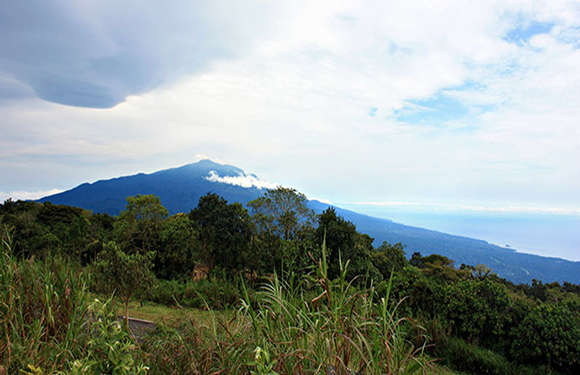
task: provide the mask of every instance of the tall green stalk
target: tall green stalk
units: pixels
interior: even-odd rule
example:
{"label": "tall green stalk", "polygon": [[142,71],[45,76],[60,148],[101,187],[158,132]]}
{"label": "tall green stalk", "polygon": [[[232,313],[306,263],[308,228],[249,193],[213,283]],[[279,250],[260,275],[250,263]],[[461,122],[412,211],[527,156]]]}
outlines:
{"label": "tall green stalk", "polygon": [[260,358],[276,358],[276,364],[260,363],[261,368],[267,368],[280,373],[296,373],[309,372],[382,374],[387,373],[423,373],[433,368],[423,351],[423,346],[415,347],[413,343],[421,329],[411,319],[398,316],[397,309],[401,302],[391,303],[389,297],[392,284],[390,279],[385,297],[379,303],[373,302],[375,290],[372,286],[368,289],[358,290],[353,287],[352,280],[346,280],[348,262],[341,264],[339,278],[335,280],[328,279],[325,247],[323,243],[322,259],[316,262],[316,271],[308,280],[311,286],[309,291],[303,283],[296,283],[295,275],[291,275],[285,280],[276,275],[259,291],[257,307],[253,307],[247,300],[243,302],[242,312],[248,316],[253,336],[253,344],[258,353],[267,353]]}
{"label": "tall green stalk", "polygon": [[0,345],[0,364],[9,374],[32,365],[51,373],[66,367],[67,361],[74,357],[82,348],[79,341],[87,312],[87,295],[85,278],[73,272],[63,259],[57,257],[42,263],[31,260],[18,261],[12,256],[13,242],[10,232],[6,231],[3,235],[0,258],[0,335],[2,339]]}

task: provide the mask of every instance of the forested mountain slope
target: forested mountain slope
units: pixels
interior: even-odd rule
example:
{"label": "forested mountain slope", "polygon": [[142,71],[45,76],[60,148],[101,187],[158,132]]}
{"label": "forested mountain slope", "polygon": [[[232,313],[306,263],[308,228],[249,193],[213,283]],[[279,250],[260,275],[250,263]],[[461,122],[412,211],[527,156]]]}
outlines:
{"label": "forested mountain slope", "polygon": [[[239,202],[245,205],[262,194],[266,190],[256,187],[257,178],[234,166],[218,164],[209,160],[203,160],[198,162],[149,174],[139,174],[84,184],[62,193],[42,198],[39,202],[48,202],[79,207],[98,213],[117,215],[126,205],[126,197],[138,194],[154,194],[160,197],[163,204],[172,215],[181,212],[188,212],[197,205],[199,198],[209,192],[216,193],[230,202]],[[521,253],[490,244],[485,241],[442,233],[426,229],[408,226],[385,219],[376,218],[340,208],[336,208],[338,214],[355,223],[359,231],[367,234],[375,239],[375,247],[386,241],[393,243],[401,242],[405,247],[408,258],[416,251],[426,255],[436,253],[454,260],[457,268],[463,263],[471,265],[484,264],[501,276],[518,283],[530,283],[534,278],[544,282],[565,281],[580,284],[580,262],[576,262]],[[319,213],[328,208],[327,204],[313,200],[309,202],[310,208]]]}

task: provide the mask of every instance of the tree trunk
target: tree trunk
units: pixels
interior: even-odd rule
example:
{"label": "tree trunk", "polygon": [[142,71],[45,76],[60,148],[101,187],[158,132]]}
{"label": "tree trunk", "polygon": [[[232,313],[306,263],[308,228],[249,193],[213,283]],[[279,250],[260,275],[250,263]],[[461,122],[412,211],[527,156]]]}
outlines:
{"label": "tree trunk", "polygon": [[125,319],[125,323],[128,331],[131,332],[131,330],[129,326],[129,320],[128,311],[130,299],[130,297],[128,297],[125,302],[126,312]]}

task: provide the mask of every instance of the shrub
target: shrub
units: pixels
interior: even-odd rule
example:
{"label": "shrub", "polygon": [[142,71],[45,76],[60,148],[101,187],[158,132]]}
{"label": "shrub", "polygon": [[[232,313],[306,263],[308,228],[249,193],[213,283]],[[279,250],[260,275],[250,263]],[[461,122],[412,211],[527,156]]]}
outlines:
{"label": "shrub", "polygon": [[70,362],[70,374],[147,374],[148,367],[134,360],[134,356],[136,347],[133,343],[132,339],[127,331],[122,328],[117,318],[113,307],[112,298],[102,303],[96,299],[90,306],[92,316],[88,324],[86,347],[83,352],[83,356]]}
{"label": "shrub", "polygon": [[166,305],[178,305],[183,307],[187,307],[203,309],[207,308],[220,310],[238,306],[241,295],[239,282],[213,278],[196,281],[158,280],[150,293],[149,298],[154,302]]}
{"label": "shrub", "polygon": [[468,373],[477,374],[512,374],[517,373],[510,363],[506,358],[501,355],[490,350],[478,347],[458,338],[445,337],[443,340],[436,343],[436,355],[441,358],[444,364],[456,370]]}
{"label": "shrub", "polygon": [[521,322],[514,332],[516,338],[511,347],[511,355],[520,362],[532,365],[547,364],[562,372],[570,374],[580,374],[580,306],[576,303],[559,303],[554,305],[543,304],[533,309]]}

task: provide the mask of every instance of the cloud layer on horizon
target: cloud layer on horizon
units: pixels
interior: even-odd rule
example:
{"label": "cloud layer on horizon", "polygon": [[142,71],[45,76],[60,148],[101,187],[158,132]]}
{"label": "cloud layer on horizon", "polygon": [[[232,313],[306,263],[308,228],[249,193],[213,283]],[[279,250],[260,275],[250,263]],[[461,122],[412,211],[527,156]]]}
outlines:
{"label": "cloud layer on horizon", "polygon": [[63,192],[62,190],[54,189],[46,191],[14,191],[6,192],[0,191],[0,204],[4,202],[9,199],[12,199],[13,201],[22,200],[34,200],[39,199],[43,197],[49,196]]}

